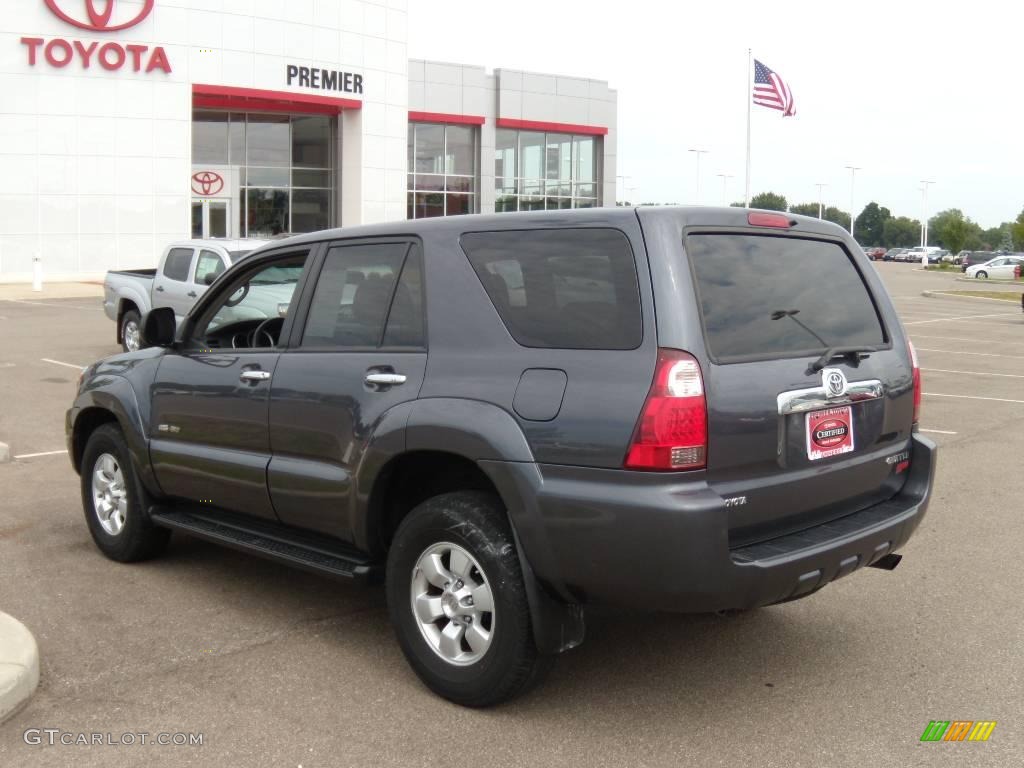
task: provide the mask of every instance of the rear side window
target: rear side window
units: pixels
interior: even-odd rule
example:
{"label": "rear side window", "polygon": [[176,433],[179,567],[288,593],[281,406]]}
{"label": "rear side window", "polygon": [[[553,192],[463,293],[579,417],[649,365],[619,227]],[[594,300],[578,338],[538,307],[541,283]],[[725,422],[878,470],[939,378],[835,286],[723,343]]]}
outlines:
{"label": "rear side window", "polygon": [[226,269],[223,261],[219,254],[206,250],[201,250],[195,272],[194,282],[198,284],[205,284],[208,275],[218,276]]}
{"label": "rear side window", "polygon": [[194,251],[190,248],[172,248],[169,252],[165,260],[163,272],[165,278],[183,282],[187,281]]}
{"label": "rear side window", "polygon": [[846,251],[838,245],[814,240],[730,234],[699,234],[686,238],[686,250],[694,269],[709,351],[718,362],[812,354],[833,346],[876,346],[887,342],[873,299]]}
{"label": "rear side window", "polygon": [[527,347],[578,349],[634,349],[642,341],[642,325],[638,283],[633,253],[627,238],[619,230],[588,228],[470,233],[462,236],[461,245],[503,322],[516,342]]}
{"label": "rear side window", "polygon": [[[317,282],[301,344],[306,347],[327,347],[356,348],[377,347],[382,344],[386,321],[393,300],[401,304],[402,328],[394,330],[396,345],[417,334],[422,335],[422,311],[421,294],[413,300],[407,279],[403,284],[399,302],[396,289],[410,247],[408,243],[382,243],[335,247],[329,251]],[[419,327],[412,317],[419,313]],[[418,275],[416,289],[420,290]]]}

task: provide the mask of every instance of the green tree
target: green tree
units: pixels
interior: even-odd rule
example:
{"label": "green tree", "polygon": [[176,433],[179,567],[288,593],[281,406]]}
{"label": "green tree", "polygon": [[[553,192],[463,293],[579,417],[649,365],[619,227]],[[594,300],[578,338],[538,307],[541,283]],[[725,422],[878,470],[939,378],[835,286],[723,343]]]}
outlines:
{"label": "green tree", "polygon": [[984,230],[979,234],[982,242],[984,250],[995,250],[999,248],[1004,238],[1004,235],[1010,224],[1004,223],[999,226]]}
{"label": "green tree", "polygon": [[808,216],[816,218],[818,215],[819,207],[817,203],[804,203],[800,204],[797,204],[790,207],[790,212],[795,214]]}
{"label": "green tree", "polygon": [[848,231],[850,227],[850,214],[834,206],[829,206],[824,209],[823,218],[840,226]]}
{"label": "green tree", "polygon": [[750,206],[752,208],[785,212],[788,210],[787,200],[784,196],[772,192],[762,192],[752,197]]}
{"label": "green tree", "polygon": [[883,226],[883,245],[888,248],[899,247],[912,247],[920,243],[920,222],[909,218],[902,217],[892,217],[886,220]]}
{"label": "green tree", "polygon": [[1012,240],[1012,250],[1016,251],[1020,251],[1024,250],[1024,210],[1020,213],[1016,220],[1010,227],[1010,233]]}
{"label": "green tree", "polygon": [[969,237],[973,234],[977,235],[980,231],[980,227],[964,215],[960,209],[949,209],[936,214],[929,222],[929,238],[942,247],[956,253],[965,248]]}
{"label": "green tree", "polygon": [[893,216],[888,208],[880,207],[876,202],[870,202],[857,217],[855,223],[855,232],[860,243],[870,246],[882,243],[884,222]]}

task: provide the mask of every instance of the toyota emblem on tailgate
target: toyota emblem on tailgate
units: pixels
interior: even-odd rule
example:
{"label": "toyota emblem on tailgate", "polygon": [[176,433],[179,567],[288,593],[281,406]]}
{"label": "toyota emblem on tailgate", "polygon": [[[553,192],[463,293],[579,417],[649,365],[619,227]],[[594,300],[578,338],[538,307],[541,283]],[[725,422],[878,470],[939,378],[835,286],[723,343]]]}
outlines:
{"label": "toyota emblem on tailgate", "polygon": [[822,384],[826,394],[830,398],[837,398],[842,396],[846,393],[847,387],[847,380],[843,372],[838,369],[827,368],[822,371]]}

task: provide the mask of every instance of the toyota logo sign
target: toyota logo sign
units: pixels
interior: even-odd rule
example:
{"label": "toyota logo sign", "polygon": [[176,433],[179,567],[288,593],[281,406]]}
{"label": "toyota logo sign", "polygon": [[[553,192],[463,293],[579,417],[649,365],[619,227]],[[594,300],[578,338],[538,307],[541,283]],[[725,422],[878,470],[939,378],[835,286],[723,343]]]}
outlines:
{"label": "toyota logo sign", "polygon": [[[155,0],[143,0],[141,7],[131,7],[123,0],[45,0],[46,5],[60,19],[74,26],[91,31],[111,32],[130,28],[142,22],[153,10]],[[84,19],[79,13],[69,14],[63,8],[74,8],[82,5],[85,13]],[[127,13],[113,15],[116,7],[128,8]],[[129,15],[134,11],[135,16]]]}
{"label": "toyota logo sign", "polygon": [[841,370],[829,368],[822,371],[822,380],[827,398],[837,398],[846,394],[848,383],[844,374]]}
{"label": "toyota logo sign", "polygon": [[192,190],[195,194],[205,196],[214,196],[221,192],[224,186],[224,178],[219,174],[212,171],[201,171],[192,175]]}

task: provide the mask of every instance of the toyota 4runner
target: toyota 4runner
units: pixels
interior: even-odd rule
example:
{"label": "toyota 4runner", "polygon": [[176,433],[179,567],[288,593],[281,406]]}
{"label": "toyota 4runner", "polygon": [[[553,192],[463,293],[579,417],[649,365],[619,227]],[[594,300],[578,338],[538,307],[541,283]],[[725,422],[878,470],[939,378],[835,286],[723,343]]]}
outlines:
{"label": "toyota 4runner", "polygon": [[[326,231],[274,243],[223,272],[176,329],[173,309],[154,309],[141,323],[146,349],[104,359],[85,370],[65,424],[90,532],[101,552],[119,562],[155,557],[174,530],[341,579],[381,581],[398,641],[415,673],[436,693],[467,706],[495,704],[523,691],[539,678],[554,655],[583,641],[585,606],[599,603],[684,612],[747,609],[802,598],[867,565],[891,569],[926,510],[935,467],[935,445],[916,431],[922,387],[914,352],[879,278],[860,248],[841,228],[816,219],[735,208],[623,208],[455,217]],[[277,312],[246,311],[275,285]]]}

